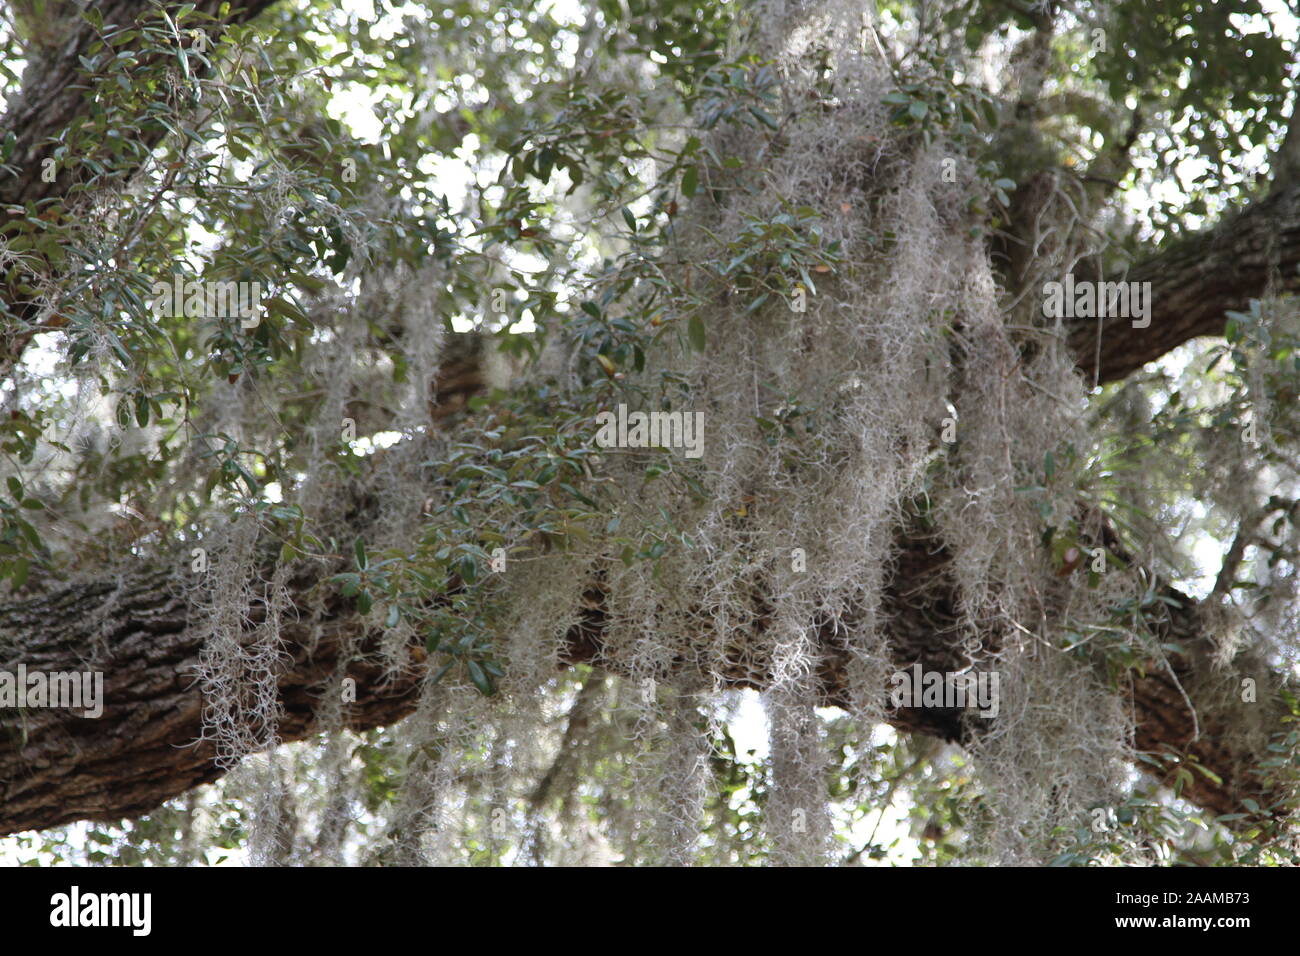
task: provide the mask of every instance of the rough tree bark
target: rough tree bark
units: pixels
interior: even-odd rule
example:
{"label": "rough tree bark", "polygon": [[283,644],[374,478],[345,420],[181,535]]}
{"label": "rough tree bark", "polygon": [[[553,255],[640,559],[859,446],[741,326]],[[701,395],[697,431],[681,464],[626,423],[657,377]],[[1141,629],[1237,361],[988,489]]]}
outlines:
{"label": "rough tree bark", "polygon": [[[147,812],[168,798],[221,775],[211,743],[201,741],[203,699],[194,677],[205,634],[182,595],[183,569],[141,561],[139,566],[50,590],[37,597],[0,604],[0,669],[13,670],[19,661],[39,671],[105,671],[105,714],[96,721],[55,709],[0,713],[0,833],[44,828],[82,819],[111,820]],[[1192,337],[1221,333],[1225,312],[1262,293],[1271,279],[1282,288],[1294,288],[1300,256],[1300,190],[1286,187],[1140,265],[1126,278],[1154,282],[1151,327],[1135,330],[1127,320],[1072,322],[1068,336],[1082,373],[1098,382],[1117,381]],[[1131,683],[1139,750],[1191,754],[1222,781],[1196,774],[1183,793],[1213,812],[1236,811],[1246,795],[1267,803],[1264,786],[1246,771],[1261,757],[1233,729],[1239,714],[1198,708],[1199,738],[1181,688],[1191,677],[1208,672],[1214,644],[1195,602],[1166,588],[1164,594],[1175,601],[1156,630],[1186,649]],[[0,121],[0,139],[12,131],[17,139],[10,170],[0,180],[0,224],[17,213],[5,206],[65,196],[75,180],[66,170],[50,185],[40,179],[41,160],[53,150],[52,135],[75,119],[90,97],[77,60],[95,36],[79,25],[46,61],[32,66],[23,92]],[[897,573],[888,599],[895,655],[900,667],[922,660],[927,668],[945,669],[951,645],[941,637],[953,614],[953,590],[944,553],[918,536],[902,539]],[[287,742],[316,731],[316,702],[364,625],[347,606],[330,606],[315,640],[308,641],[308,622],[290,623],[284,634],[287,656],[279,684],[283,713],[278,733]],[[360,729],[392,723],[412,711],[417,690],[412,675],[387,681],[363,634],[358,654],[345,667],[358,684],[358,701],[344,709],[348,725]],[[0,340],[0,376],[18,360],[31,333],[29,304],[12,290],[0,290],[8,313]],[[961,742],[968,732],[956,712],[904,708],[891,721],[899,728]],[[593,593],[588,616],[569,633],[568,662],[601,663],[600,594]],[[825,703],[844,701],[843,655],[830,633],[822,636],[827,659],[821,673]],[[482,385],[476,370],[458,366],[438,388],[443,403],[454,403]],[[131,23],[147,5],[143,0],[116,0],[99,5],[107,23]],[[247,19],[271,4],[272,0],[233,3],[232,20]],[[1281,716],[1280,705],[1262,696],[1260,705]],[[296,594],[307,594],[314,581],[295,581]],[[197,4],[209,13],[220,8],[217,0]],[[1277,681],[1261,669],[1261,689]]]}
{"label": "rough tree bark", "polygon": [[[211,744],[202,740],[203,698],[195,677],[206,634],[183,594],[187,570],[143,564],[112,577],[72,583],[40,597],[0,606],[0,670],[70,671],[104,671],[104,715],[94,720],[55,708],[4,713],[0,725],[0,833],[43,828],[82,819],[111,820],[142,813],[200,783],[210,782],[222,774]],[[1155,628],[1160,641],[1181,643],[1188,651],[1171,659],[1172,673],[1153,661],[1131,686],[1140,751],[1189,753],[1223,782],[1196,773],[1183,793],[1213,813],[1234,812],[1246,796],[1267,804],[1264,788],[1243,770],[1260,759],[1232,729],[1241,712],[1197,702],[1200,737],[1193,742],[1193,722],[1180,686],[1209,669],[1215,643],[1203,630],[1194,600],[1166,587],[1163,594],[1176,602]],[[395,679],[386,676],[373,639],[350,642],[364,627],[349,607],[335,603],[318,619],[303,601],[298,621],[290,614],[283,635],[287,654],[279,681],[283,714],[278,731],[285,742],[304,738],[317,731],[317,702],[338,674],[340,652],[350,654],[345,673],[357,681],[357,702],[344,707],[345,724],[357,730],[393,723],[414,709],[418,668]],[[954,642],[946,639],[956,620],[954,587],[947,568],[947,555],[918,535],[900,539],[902,550],[887,601],[894,658],[901,669],[919,661],[928,670],[954,670]],[[969,730],[957,710],[904,707],[890,721],[897,728],[963,743]],[[567,663],[603,664],[601,596],[599,590],[589,593],[590,611],[569,633]],[[826,659],[820,675],[825,705],[846,703],[846,650],[829,628],[820,638]],[[1280,719],[1282,707],[1262,691],[1259,705]],[[304,596],[316,582],[306,577],[293,581],[293,593]],[[1261,690],[1274,680],[1262,664],[1255,673]],[[757,686],[737,673],[734,687]],[[321,625],[315,640],[308,637],[313,619]]]}
{"label": "rough tree bark", "polygon": [[1090,380],[1101,383],[1118,381],[1181,344],[1198,336],[1222,334],[1226,310],[1244,310],[1250,298],[1258,298],[1271,286],[1276,292],[1300,290],[1300,187],[1288,185],[1275,188],[1268,197],[1224,218],[1219,224],[1176,243],[1131,270],[1127,280],[1152,282],[1152,314],[1149,328],[1133,329],[1131,319],[1073,320],[1068,325],[1069,342],[1080,368]]}

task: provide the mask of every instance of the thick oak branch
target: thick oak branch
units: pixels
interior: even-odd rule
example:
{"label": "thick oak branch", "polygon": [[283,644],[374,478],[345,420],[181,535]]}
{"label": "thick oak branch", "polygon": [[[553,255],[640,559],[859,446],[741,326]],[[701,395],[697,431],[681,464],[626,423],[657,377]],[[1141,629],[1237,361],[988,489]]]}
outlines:
{"label": "thick oak branch", "polygon": [[[204,700],[195,679],[206,631],[181,593],[181,573],[143,565],[118,577],[67,586],[44,596],[0,607],[0,669],[14,671],[20,660],[31,671],[101,670],[105,675],[105,707],[99,720],[59,709],[0,710],[0,833],[48,827],[80,819],[115,819],[146,812],[164,800],[221,775],[211,745],[201,742]],[[1175,603],[1155,625],[1160,641],[1181,643],[1186,653],[1171,656],[1168,666],[1154,660],[1130,683],[1140,751],[1191,755],[1219,779],[1198,773],[1183,792],[1214,813],[1234,812],[1247,795],[1267,805],[1266,787],[1250,773],[1263,755],[1257,740],[1239,732],[1241,706],[1195,700],[1198,720],[1193,720],[1184,692],[1212,680],[1212,645],[1194,602],[1169,588],[1163,594]],[[314,623],[304,600],[299,621],[288,615],[283,635],[288,656],[278,682],[285,715],[278,728],[282,741],[301,739],[316,732],[319,698],[339,673],[339,654],[347,653],[346,673],[357,681],[357,701],[344,707],[344,723],[358,729],[392,723],[414,710],[419,672],[388,680],[370,641],[359,641],[364,624],[345,607],[335,608]],[[893,656],[900,669],[919,662],[928,670],[954,670],[955,591],[946,554],[915,537],[905,544],[887,601]],[[570,631],[565,662],[619,668],[604,652],[602,596],[596,583],[584,619]],[[957,711],[906,707],[890,717],[897,729],[968,742],[974,725]],[[848,654],[840,631],[828,625],[821,634],[823,704],[846,704]],[[1259,707],[1280,720],[1281,709],[1263,690],[1274,680],[1261,665],[1256,676],[1261,689]],[[749,671],[737,667],[732,686],[761,687]],[[314,582],[304,577],[294,582],[295,594],[305,595]]]}
{"label": "thick oak branch", "polygon": [[1279,190],[1207,230],[1177,242],[1129,272],[1128,281],[1151,282],[1152,308],[1149,327],[1135,329],[1132,318],[1072,319],[1068,328],[1070,347],[1087,378],[1103,383],[1118,381],[1181,344],[1199,336],[1222,334],[1227,310],[1240,310],[1267,290],[1272,279],[1275,291],[1297,291],[1300,283],[1300,187]]}

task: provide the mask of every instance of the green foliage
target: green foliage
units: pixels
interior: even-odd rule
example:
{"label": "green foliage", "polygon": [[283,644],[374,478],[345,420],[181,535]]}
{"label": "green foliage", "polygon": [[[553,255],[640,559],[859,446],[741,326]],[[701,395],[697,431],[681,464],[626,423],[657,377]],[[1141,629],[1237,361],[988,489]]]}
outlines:
{"label": "green foliage", "polygon": [[[665,509],[637,523],[618,508],[639,489],[610,487],[591,449],[593,416],[620,403],[667,410],[691,407],[690,361],[736,348],[717,334],[710,309],[735,301],[753,322],[784,321],[797,299],[856,276],[829,224],[805,196],[782,196],[730,233],[709,232],[709,255],[681,262],[682,215],[767,188],[760,160],[790,148],[786,135],[797,111],[842,108],[831,52],[812,42],[805,67],[818,77],[816,103],[789,102],[777,64],[733,41],[753,15],[749,4],[594,0],[570,23],[547,2],[377,3],[385,28],[323,1],[278,4],[252,24],[211,33],[212,19],[189,7],[102,35],[81,61],[89,111],[61,133],[52,154],[69,190],[5,209],[0,280],[44,309],[4,315],[5,332],[58,356],[60,385],[83,379],[105,393],[116,444],[75,449],[58,435],[80,415],[61,391],[33,372],[0,426],[7,478],[0,497],[0,578],[12,592],[135,547],[191,544],[222,514],[252,514],[286,560],[328,564],[324,598],[358,612],[377,633],[408,626],[418,635],[430,686],[460,681],[491,698],[506,675],[495,565],[595,547],[658,570],[696,544]],[[942,3],[931,46],[889,40],[895,81],[882,99],[890,127],[912,149],[942,141],[964,150],[978,181],[959,201],[984,231],[1004,228],[1018,183],[1049,165],[1152,192],[1186,163],[1202,163],[1184,193],[1137,216],[1112,203],[1119,246],[1173,239],[1196,219],[1254,190],[1250,151],[1280,135],[1291,51],[1258,5],[1131,0],[1074,11],[1051,42],[1045,114],[1026,128],[1006,90],[987,87],[973,66],[978,49],[1020,45],[1041,22],[1028,3]],[[1191,370],[1210,398],[1196,398],[1166,378],[1106,390],[1096,398],[1097,447],[1060,447],[1018,491],[1041,506],[1043,553],[1064,583],[1100,587],[1089,523],[1052,505],[1066,493],[1112,518],[1120,538],[1102,557],[1119,571],[1194,494],[1190,479],[1151,476],[1144,501],[1129,494],[1131,477],[1156,451],[1195,470],[1208,440],[1239,431],[1246,408],[1262,409],[1263,462],[1284,465],[1296,442],[1300,334],[1252,302]],[[324,530],[293,499],[311,476],[359,477],[384,423],[319,449],[307,432],[326,406],[314,360],[321,344],[355,331],[355,367],[373,366],[397,384],[417,373],[402,325],[367,293],[400,262],[427,283],[435,321],[450,337],[471,326],[520,367],[540,360],[549,345],[570,349],[563,372],[474,398],[421,471],[433,495],[409,549]],[[959,754],[902,740],[870,741],[838,719],[827,721],[828,787],[836,806],[839,853],[848,862],[966,862],[990,818],[981,784]],[[1172,779],[1171,796],[1137,786],[1102,836],[1085,822],[1061,829],[1058,863],[1081,865],[1153,852],[1156,860],[1283,861],[1280,830],[1232,838],[1228,819],[1201,821],[1176,799],[1189,774],[1213,774],[1184,755],[1160,755],[1152,776]],[[703,854],[720,863],[761,863],[772,850],[761,828],[773,786],[769,768],[720,725],[711,742]],[[1152,623],[1172,605],[1153,581],[1148,593],[1115,603],[1107,620],[1071,622],[1064,650],[1119,682],[1180,647],[1157,640]],[[175,277],[260,283],[265,309],[254,329],[230,315],[166,315],[154,307],[154,285]],[[160,862],[179,853],[180,808],[171,806],[136,825],[91,829],[83,842],[87,862]],[[353,741],[364,810],[380,816],[403,798],[394,779],[406,766],[387,730]],[[757,420],[764,442],[793,471],[792,440],[813,436],[831,410],[783,392]],[[614,744],[574,799],[591,818],[611,810],[632,773]],[[261,404],[265,426],[241,435],[204,417],[221,387],[243,383]],[[640,488],[668,486],[685,501],[706,500],[697,463],[647,452]],[[215,801],[212,845],[235,851],[247,842],[247,813],[234,797]],[[67,547],[68,513],[138,514],[137,524]],[[39,45],[28,24],[0,36],[0,84],[16,93],[21,55]],[[1298,505],[1270,499],[1271,566],[1286,561]],[[1133,428],[1115,428],[1135,390],[1163,399]],[[1134,156],[1119,169],[1092,165],[1127,136],[1137,110]],[[474,834],[463,843],[473,863],[502,862],[505,851]],[[66,834],[49,834],[39,850],[49,862],[72,859]],[[371,138],[337,117],[359,102],[379,132]],[[916,24],[917,6],[882,2],[882,22]],[[1288,727],[1266,769],[1280,774],[1297,741]],[[724,145],[734,133],[761,144],[759,164]],[[902,823],[877,833],[889,801],[906,797]],[[1162,553],[1160,572],[1185,581],[1185,565]],[[14,138],[0,144],[0,165],[15,173]],[[614,739],[628,730],[611,717],[599,728]],[[62,474],[34,475],[57,452]],[[886,252],[898,239],[886,231],[869,241]],[[933,527],[927,500],[917,499],[918,521]],[[93,4],[78,14],[102,27]],[[483,309],[500,292],[505,311]]]}

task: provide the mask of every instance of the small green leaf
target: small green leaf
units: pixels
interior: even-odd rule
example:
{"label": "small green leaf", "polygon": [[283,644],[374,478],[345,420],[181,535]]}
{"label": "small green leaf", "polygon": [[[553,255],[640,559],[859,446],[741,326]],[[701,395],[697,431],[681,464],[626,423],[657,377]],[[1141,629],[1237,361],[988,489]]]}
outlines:
{"label": "small green leaf", "polygon": [[11,576],[14,589],[21,588],[27,580],[30,568],[30,563],[28,559],[24,557],[19,557],[15,563]]}
{"label": "small green leaf", "polygon": [[468,662],[469,676],[475,687],[485,696],[492,696],[495,692],[495,687],[492,679],[477,662],[472,660]]}
{"label": "small green leaf", "polygon": [[331,581],[341,585],[341,594],[345,597],[351,597],[357,594],[360,589],[360,575],[355,573],[342,573],[334,576]]}
{"label": "small green leaf", "polygon": [[440,668],[430,680],[430,684],[437,684],[447,673],[455,662],[454,659],[449,661]]}
{"label": "small green leaf", "polygon": [[704,352],[706,347],[706,334],[704,324],[701,318],[697,315],[693,315],[689,321],[688,326],[688,335],[690,343],[693,349],[698,352]]}
{"label": "small green leaf", "polygon": [[683,175],[681,186],[682,194],[689,198],[695,195],[698,185],[698,168],[695,166],[688,167]]}
{"label": "small green leaf", "polygon": [[1217,785],[1221,786],[1223,782],[1220,776],[1199,763],[1192,764],[1197,771]]}
{"label": "small green leaf", "polygon": [[568,483],[560,483],[560,489],[583,503],[593,510],[599,510],[599,505],[592,499],[578,490]]}
{"label": "small green leaf", "polygon": [[354,550],[356,561],[356,565],[359,570],[366,570],[368,562],[363,541],[360,537],[357,537],[354,543]]}

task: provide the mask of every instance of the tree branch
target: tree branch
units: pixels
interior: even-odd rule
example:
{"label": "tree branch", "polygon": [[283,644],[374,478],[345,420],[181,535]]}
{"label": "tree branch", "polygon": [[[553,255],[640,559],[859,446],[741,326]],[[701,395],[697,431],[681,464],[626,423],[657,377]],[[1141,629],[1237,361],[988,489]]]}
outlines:
{"label": "tree branch", "polygon": [[1103,383],[1117,381],[1197,336],[1222,335],[1227,310],[1245,310],[1250,299],[1262,296],[1266,290],[1294,292],[1300,287],[1300,187],[1277,191],[1209,229],[1187,237],[1132,269],[1124,279],[1135,282],[1152,282],[1150,327],[1136,329],[1131,318],[1078,319],[1067,322],[1068,341],[1079,367],[1092,381]]}
{"label": "tree branch", "polygon": [[[86,72],[81,60],[102,34],[80,17],[66,21],[67,33],[57,48],[35,56],[24,75],[22,90],[0,119],[0,141],[14,137],[8,160],[0,169],[0,236],[13,238],[13,225],[30,215],[46,212],[52,204],[66,207],[78,183],[84,182],[88,173],[81,160],[96,158],[83,156],[54,166],[55,176],[48,182],[44,169],[67,132],[87,113],[100,95],[98,81]],[[4,379],[21,357],[32,336],[43,329],[31,324],[39,312],[39,302],[18,288],[31,278],[23,277],[0,286],[0,312],[5,313],[0,333],[0,380]],[[94,5],[106,32],[130,27],[156,8],[147,0],[109,0]],[[276,0],[234,0],[224,25],[247,22],[273,4]],[[138,155],[144,156],[162,140],[163,132],[160,126],[152,132],[141,132]],[[218,16],[224,0],[202,0],[194,4],[197,13]],[[183,5],[174,1],[161,6],[171,14]],[[122,167],[121,174],[128,179],[136,170]]]}
{"label": "tree branch", "polygon": [[[117,577],[70,585],[46,595],[0,607],[0,670],[14,671],[18,661],[43,672],[97,670],[106,674],[104,714],[91,720],[65,710],[0,711],[0,833],[49,827],[80,819],[111,820],[146,812],[165,800],[221,775],[213,749],[201,739],[204,702],[195,678],[206,632],[182,594],[181,572],[144,564]],[[1236,731],[1244,723],[1279,723],[1286,710],[1266,689],[1280,682],[1262,662],[1243,656],[1237,669],[1261,686],[1259,703],[1238,703],[1234,694],[1220,692],[1235,673],[1214,670],[1215,644],[1194,601],[1167,586],[1159,594],[1169,603],[1152,624],[1158,642],[1184,648],[1134,674],[1130,686],[1137,726],[1136,747],[1149,755],[1188,757],[1211,771],[1218,781],[1197,772],[1182,793],[1213,813],[1238,812],[1245,797],[1269,805],[1269,784],[1250,772],[1264,756],[1257,741]],[[337,677],[340,653],[355,653],[345,670],[357,683],[357,703],[343,706],[345,725],[357,730],[393,723],[415,709],[420,668],[392,680],[378,654],[378,637],[342,602],[333,602],[323,618],[315,618],[306,598],[316,581],[302,576],[290,586],[300,605],[282,634],[290,658],[278,679],[284,715],[277,732],[284,742],[306,738],[321,729],[316,716],[320,697]],[[946,553],[922,537],[906,534],[886,601],[892,656],[900,670],[920,661],[926,670],[955,671],[965,664],[951,635],[957,626],[956,585]],[[623,663],[606,653],[602,592],[594,581],[583,617],[570,631],[560,666],[587,663],[618,673]],[[845,622],[828,622],[819,632],[821,704],[845,706],[850,702]],[[889,718],[895,728],[969,744],[973,727],[958,709],[901,708]],[[725,676],[728,687],[761,689],[764,681],[740,663]],[[1192,694],[1201,731],[1196,737],[1184,687],[1211,688],[1203,695]],[[673,664],[682,674],[695,665],[681,659]],[[1263,708],[1249,722],[1244,708]]]}

